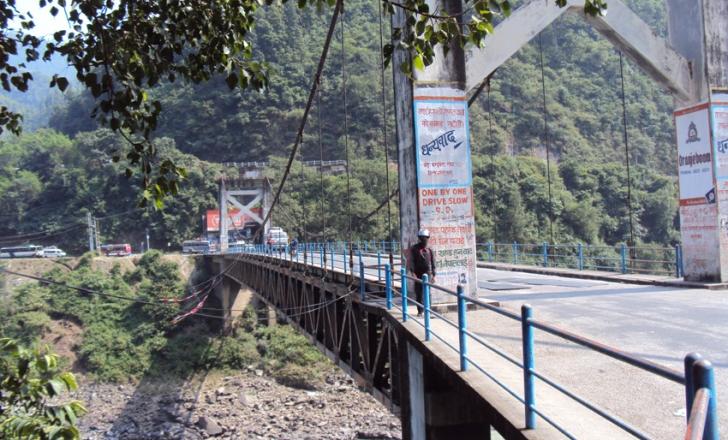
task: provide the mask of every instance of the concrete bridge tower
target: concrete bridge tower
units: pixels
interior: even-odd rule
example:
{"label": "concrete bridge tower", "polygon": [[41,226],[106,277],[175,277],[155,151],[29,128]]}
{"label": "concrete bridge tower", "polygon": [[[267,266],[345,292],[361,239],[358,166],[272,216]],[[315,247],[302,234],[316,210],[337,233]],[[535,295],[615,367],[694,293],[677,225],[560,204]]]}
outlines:
{"label": "concrete bridge tower", "polygon": [[[728,282],[728,3],[724,0],[666,0],[669,17],[669,39],[661,38],[620,0],[609,0],[606,16],[584,16],[584,0],[568,0],[565,7],[558,7],[553,0],[532,0],[526,2],[496,26],[495,32],[486,39],[484,47],[463,51],[455,46],[445,58],[440,54],[432,65],[414,73],[414,82],[395,68],[394,79],[399,169],[401,232],[403,250],[415,242],[417,228],[431,228],[435,248],[443,267],[438,274],[438,283],[451,287],[464,283],[470,295],[476,291],[475,252],[467,105],[463,102],[467,93],[471,93],[502,64],[565,12],[579,14],[609,41],[631,59],[650,77],[673,94],[675,102],[675,117],[682,245],[682,259],[685,279],[691,281]],[[432,0],[431,10],[446,10],[452,15],[463,9],[461,0]],[[395,50],[393,65],[398,66],[410,56],[405,51]],[[398,10],[393,19],[393,27],[403,27],[403,12]],[[666,146],[664,153],[673,155],[674,147]],[[434,303],[445,299],[434,294]]]}

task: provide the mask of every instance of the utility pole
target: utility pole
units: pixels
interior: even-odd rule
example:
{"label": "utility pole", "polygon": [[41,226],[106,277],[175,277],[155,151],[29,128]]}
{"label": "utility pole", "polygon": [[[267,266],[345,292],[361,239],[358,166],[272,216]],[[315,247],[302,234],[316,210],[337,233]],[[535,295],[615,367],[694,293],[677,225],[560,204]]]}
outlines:
{"label": "utility pole", "polygon": [[146,247],[148,251],[150,248],[149,230],[148,228],[145,229],[146,239]]}
{"label": "utility pole", "polygon": [[92,217],[90,213],[87,213],[87,219],[88,235],[89,247],[89,251],[93,252],[94,250],[94,230],[95,230]]}

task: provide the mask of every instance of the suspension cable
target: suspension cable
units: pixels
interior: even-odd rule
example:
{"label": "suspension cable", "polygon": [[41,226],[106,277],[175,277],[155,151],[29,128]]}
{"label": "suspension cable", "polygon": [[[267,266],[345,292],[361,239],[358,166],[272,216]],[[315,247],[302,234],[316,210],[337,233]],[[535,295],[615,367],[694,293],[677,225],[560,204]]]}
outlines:
{"label": "suspension cable", "polygon": [[623,136],[625,149],[625,153],[627,177],[627,201],[629,220],[630,242],[630,246],[635,246],[634,235],[633,216],[633,212],[631,192],[630,152],[629,147],[627,125],[627,114],[626,105],[625,84],[623,62],[623,55],[621,51],[618,51],[619,55],[620,74],[621,84],[621,93],[623,120]]}
{"label": "suspension cable", "polygon": [[348,223],[348,234],[351,234],[351,228],[352,224],[351,219],[351,198],[349,148],[348,137],[348,113],[346,64],[345,33],[345,12],[342,3],[342,7],[340,11],[341,19],[340,17],[341,45],[341,58],[342,93],[344,110],[343,119],[344,117],[344,136],[347,185],[347,199]]}
{"label": "suspension cable", "polygon": [[497,203],[496,196],[496,178],[495,155],[497,146],[494,139],[493,124],[493,116],[491,104],[491,75],[488,79],[486,94],[488,119],[489,133],[491,147],[489,152],[490,154],[491,180],[491,196],[492,198],[491,213],[493,224],[493,242],[495,243],[497,239],[497,218],[496,207]]}
{"label": "suspension cable", "polygon": [[[302,212],[302,228],[303,242],[306,243],[307,241],[306,225],[307,221],[306,215],[305,200],[305,180],[304,165],[303,142],[301,138],[299,142],[301,146],[300,151],[300,185],[299,191],[300,201],[300,205]],[[302,137],[303,139],[303,132]]]}
{"label": "suspension cable", "polygon": [[[351,187],[350,180],[351,173],[351,169],[349,151],[348,128],[348,113],[347,90],[347,82],[346,69],[347,55],[345,47],[345,12],[343,4],[343,0],[340,0],[342,4],[340,11],[340,20],[341,24],[340,28],[341,34],[341,66],[342,88],[344,111],[344,137],[345,149],[346,171],[347,193],[347,206],[348,222],[347,235],[349,238],[349,259],[350,273],[353,272],[354,263],[353,248],[351,239],[352,231]],[[350,279],[353,283],[353,273]]]}
{"label": "suspension cable", "polygon": [[546,165],[548,189],[549,217],[550,241],[554,244],[553,219],[552,188],[551,185],[550,159],[550,155],[548,125],[548,112],[546,98],[545,76],[544,69],[542,38],[542,33],[539,33],[538,38],[538,45],[539,49],[543,104],[543,113],[544,119],[543,138],[544,146],[546,153]]}
{"label": "suspension cable", "polygon": [[[393,235],[391,217],[391,204],[390,202],[392,197],[390,187],[389,164],[389,150],[387,130],[387,110],[386,99],[385,76],[385,72],[383,48],[383,33],[382,6],[382,2],[377,2],[379,7],[379,27],[380,57],[381,94],[382,108],[382,120],[383,142],[385,157],[386,195],[387,193],[387,223],[388,239],[390,243],[393,241]],[[390,260],[392,260],[392,252],[390,248]]]}
{"label": "suspension cable", "polygon": [[[326,242],[326,213],[324,203],[326,191],[325,191],[323,171],[323,161],[324,155],[323,151],[322,130],[321,101],[321,88],[322,90],[321,78],[318,79],[317,98],[317,108],[318,118],[317,122],[318,130],[319,157],[320,161],[319,166],[320,188],[320,202],[322,225],[321,233],[323,242]],[[327,257],[324,254],[324,259]]]}
{"label": "suspension cable", "polygon": [[[262,222],[263,226],[268,222],[281,195],[283,188],[290,173],[293,162],[296,156],[304,127],[305,127],[321,75],[328,53],[331,42],[342,6],[342,0],[338,0],[333,13],[318,65],[309,94],[306,106],[298,129],[298,133],[281,180],[269,210]],[[258,238],[263,228],[259,228],[254,237],[254,241]]]}

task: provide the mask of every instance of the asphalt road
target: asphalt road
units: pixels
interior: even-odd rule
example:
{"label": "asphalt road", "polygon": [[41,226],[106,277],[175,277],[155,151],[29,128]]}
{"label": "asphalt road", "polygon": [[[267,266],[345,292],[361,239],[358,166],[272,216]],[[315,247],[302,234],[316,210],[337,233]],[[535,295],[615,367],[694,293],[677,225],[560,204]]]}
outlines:
{"label": "asphalt road", "polygon": [[[518,311],[524,302],[532,305],[537,318],[636,355],[679,370],[683,370],[683,357],[690,352],[698,352],[714,364],[718,389],[718,409],[722,432],[728,432],[728,405],[723,404],[728,398],[728,291],[660,287],[575,279],[488,269],[478,269],[480,295],[498,301],[506,308]],[[659,438],[675,438],[684,425],[684,402],[680,386],[661,379],[657,380],[633,367],[625,366],[577,346],[537,332],[536,340],[548,362],[542,366],[561,378],[565,385],[575,386],[596,397],[602,405],[614,409],[619,415],[622,410],[632,411],[647,431]],[[520,336],[517,326],[499,321],[491,312],[479,311],[468,321],[479,333],[516,354],[520,352]],[[657,413],[644,420],[638,411]],[[617,376],[613,384],[608,379],[611,373]]]}

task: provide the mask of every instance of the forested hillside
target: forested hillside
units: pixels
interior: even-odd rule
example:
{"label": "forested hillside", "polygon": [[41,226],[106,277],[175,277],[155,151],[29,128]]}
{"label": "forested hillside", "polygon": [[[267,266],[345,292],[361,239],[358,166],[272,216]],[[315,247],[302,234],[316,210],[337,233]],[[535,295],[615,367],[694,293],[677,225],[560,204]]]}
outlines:
{"label": "forested hillside", "polygon": [[[490,99],[484,90],[470,109],[478,240],[517,241],[548,241],[549,211],[553,216],[556,242],[618,243],[629,238],[629,222],[619,60],[618,53],[578,16],[567,16],[542,34],[545,84],[541,80],[539,44],[535,40],[494,74]],[[103,235],[137,243],[148,225],[156,245],[176,244],[198,232],[201,212],[215,205],[216,179],[222,172],[219,162],[263,160],[288,155],[325,34],[329,11],[299,10],[292,5],[273,5],[259,16],[253,50],[272,67],[271,88],[265,93],[230,91],[221,78],[203,84],[164,85],[152,91],[165,107],[157,134],[161,154],[174,156],[188,167],[190,175],[177,199],[167,201],[164,211],[140,210],[101,223]],[[41,130],[18,139],[5,139],[0,149],[3,222],[0,235],[6,237],[62,227],[71,221],[83,221],[87,211],[100,218],[135,209],[139,186],[122,175],[125,167],[110,162],[104,153],[115,147],[124,150],[124,144],[97,128],[90,116],[92,103],[87,96],[70,93],[49,119],[51,130]],[[353,0],[347,3],[345,48],[338,33],[327,64],[319,106],[314,106],[304,138],[303,160],[317,160],[322,150],[324,160],[344,159],[347,133],[352,172],[353,237],[386,237],[385,207],[368,223],[359,221],[386,198],[383,123],[387,121],[390,152],[394,153],[393,138],[391,71],[386,71],[387,117],[382,112],[379,60],[379,26],[376,2]],[[633,215],[638,241],[667,244],[676,241],[677,206],[670,97],[626,61],[624,81],[632,183]],[[324,215],[321,211],[321,182],[314,170],[301,171],[297,163],[276,221],[287,229],[319,237],[325,221],[329,238],[334,230],[343,239],[348,228],[346,176],[324,176]],[[665,34],[663,0],[633,0],[630,5],[659,32]],[[544,147],[550,147],[553,198],[549,203]],[[80,250],[85,241],[83,230],[61,237]],[[270,175],[274,181],[281,171],[282,160],[273,160]],[[342,66],[347,74],[346,95],[342,87]],[[396,170],[391,170],[391,189],[396,187]],[[543,111],[542,90],[545,86],[547,113]]]}

